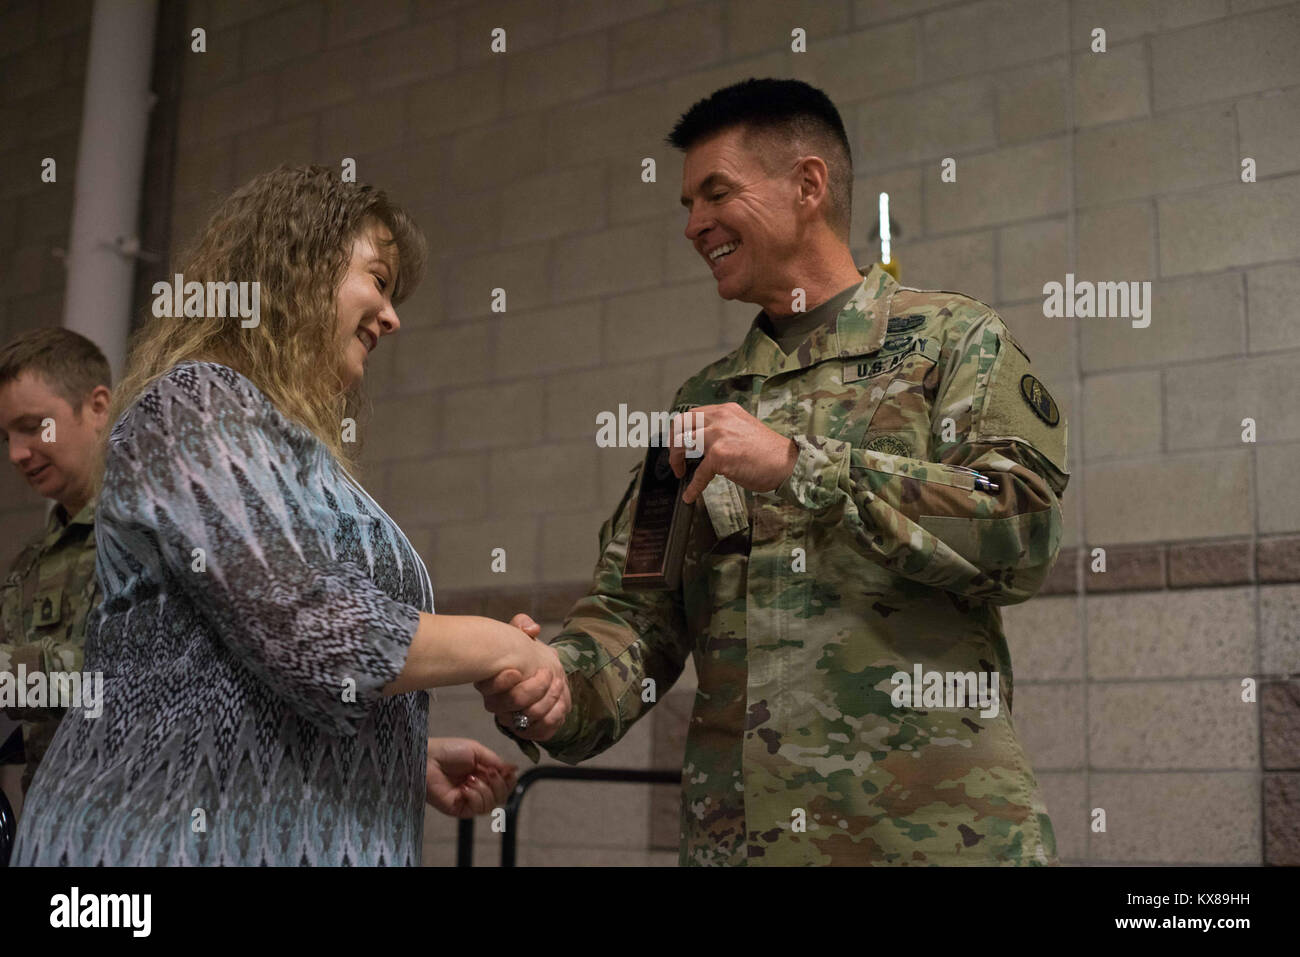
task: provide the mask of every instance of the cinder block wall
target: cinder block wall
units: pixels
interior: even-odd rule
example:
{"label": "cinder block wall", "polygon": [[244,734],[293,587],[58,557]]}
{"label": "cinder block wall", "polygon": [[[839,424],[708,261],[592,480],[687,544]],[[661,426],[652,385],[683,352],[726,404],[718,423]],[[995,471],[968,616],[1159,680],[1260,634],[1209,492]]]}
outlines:
{"label": "cinder block wall", "polygon": [[[856,163],[854,247],[864,265],[879,255],[869,238],[879,190],[890,192],[904,283],[959,290],[996,306],[1070,418],[1071,438],[1066,547],[1044,596],[1005,611],[1017,678],[1016,719],[1045,790],[1066,863],[1300,863],[1300,521],[1296,306],[1300,288],[1300,4],[1235,0],[818,0],[293,3],[191,0],[188,25],[207,30],[208,52],[188,57],[180,116],[172,245],[194,233],[210,200],[277,162],[357,160],[359,178],[384,186],[426,226],[434,256],[427,282],[400,311],[404,329],[372,357],[366,481],[427,558],[442,610],[497,615],[529,610],[553,632],[591,573],[598,529],[621,495],[638,452],[594,446],[597,410],[663,408],[684,378],[740,341],[755,309],[721,300],[682,232],[679,156],[661,142],[674,119],[699,97],[744,76],[797,76],[825,89],[843,112]],[[677,801],[670,787],[541,784],[522,820],[521,863],[672,863]],[[62,279],[42,254],[69,211],[26,187],[21,203],[0,202],[0,239],[11,266],[0,305],[8,330],[33,320],[26,303],[55,323]],[[3,75],[38,76],[33,93],[5,84],[5,109],[27,109],[25,137],[75,138],[78,91],[61,95],[62,126],[44,132],[50,49],[73,61],[85,40],[40,30],[28,47],[0,50]],[[1045,319],[1042,285],[1070,274],[1094,281],[1151,281],[1154,303],[1148,329],[1120,319]],[[650,717],[596,764],[677,767],[694,684],[690,671]],[[493,729],[474,692],[445,689],[432,707],[431,733],[475,736],[527,764]],[[428,816],[426,863],[452,863],[454,825]],[[490,862],[498,845],[480,821],[478,858]],[[507,571],[491,572],[490,549],[507,549]],[[641,182],[642,158],[657,160],[658,182]],[[956,159],[957,182],[940,182],[943,159]],[[489,49],[495,27],[506,30],[507,53]],[[1243,158],[1255,160],[1258,182],[1241,182]],[[807,31],[807,52],[791,52],[794,28]],[[12,4],[5,17],[37,17],[30,4]],[[506,289],[506,312],[492,312],[492,289]],[[1245,678],[1258,682],[1257,702],[1242,703]],[[1092,52],[1094,28],[1106,30],[1106,53]],[[1242,441],[1244,418],[1255,420],[1256,442]]]}
{"label": "cinder block wall", "polygon": [[[25,331],[61,324],[65,273],[59,253],[68,245],[89,29],[90,0],[53,0],[47,3],[0,3],[0,330],[5,342]],[[4,465],[0,470],[0,569],[5,572],[24,544],[45,526],[45,503],[7,461],[7,445]],[[47,157],[56,159],[56,183],[41,182],[42,162]]]}

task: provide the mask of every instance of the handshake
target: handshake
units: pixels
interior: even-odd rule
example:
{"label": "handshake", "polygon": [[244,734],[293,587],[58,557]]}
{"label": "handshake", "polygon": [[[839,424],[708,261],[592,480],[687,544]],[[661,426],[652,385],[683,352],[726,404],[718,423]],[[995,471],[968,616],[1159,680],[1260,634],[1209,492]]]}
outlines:
{"label": "handshake", "polygon": [[[563,724],[572,704],[566,674],[557,653],[548,645],[537,640],[541,627],[528,616],[520,613],[507,625],[498,621],[491,622],[522,654],[511,657],[520,665],[502,669],[498,674],[475,683],[475,688],[482,693],[486,710],[496,715],[496,720],[519,738],[537,741],[549,740]],[[429,804],[446,815],[461,818],[487,813],[505,803],[517,783],[517,768],[480,743],[471,739],[429,737],[425,796]]]}
{"label": "handshake", "polygon": [[520,670],[509,668],[492,677],[475,683],[474,687],[482,694],[486,710],[495,715],[497,722],[519,738],[536,741],[545,741],[552,737],[564,723],[572,704],[566,673],[555,650],[545,643],[536,640],[542,629],[528,615],[520,613],[512,618],[510,625],[522,631],[529,639],[529,656],[532,660],[531,670],[526,674]]}

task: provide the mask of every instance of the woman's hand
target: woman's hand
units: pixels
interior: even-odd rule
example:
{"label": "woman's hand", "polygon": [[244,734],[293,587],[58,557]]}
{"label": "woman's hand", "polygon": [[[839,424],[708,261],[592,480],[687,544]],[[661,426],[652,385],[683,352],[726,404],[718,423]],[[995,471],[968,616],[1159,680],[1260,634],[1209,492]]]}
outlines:
{"label": "woman's hand", "polygon": [[[494,714],[499,724],[510,729],[516,737],[537,741],[548,741],[563,725],[572,705],[566,672],[555,650],[543,642],[534,641],[532,651],[534,659],[527,674],[510,668],[493,677],[474,684],[483,696],[485,709]],[[518,614],[510,623],[535,639],[541,628],[526,615]],[[514,727],[513,718],[517,713],[528,717],[528,729]]]}
{"label": "woman's hand", "polygon": [[459,818],[468,818],[478,814],[485,814],[504,803],[515,786],[517,767],[507,763],[487,747],[472,739],[431,737],[428,741],[426,796],[429,804],[446,815]]}

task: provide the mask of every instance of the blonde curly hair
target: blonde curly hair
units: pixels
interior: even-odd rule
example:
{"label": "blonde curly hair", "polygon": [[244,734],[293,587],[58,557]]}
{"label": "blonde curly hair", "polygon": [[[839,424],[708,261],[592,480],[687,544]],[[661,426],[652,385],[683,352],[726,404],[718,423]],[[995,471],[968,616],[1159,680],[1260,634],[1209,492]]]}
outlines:
{"label": "blonde curly hair", "polygon": [[[315,433],[345,469],[356,471],[354,456],[341,440],[341,420],[356,414],[360,391],[346,387],[337,327],[336,292],[349,267],[353,242],[371,226],[384,225],[392,236],[382,244],[395,254],[393,303],[401,303],[419,282],[426,256],[426,239],[410,217],[380,190],[366,185],[341,182],[337,172],[321,166],[282,166],[253,178],[221,202],[174,270],[188,282],[260,281],[260,324],[244,329],[239,318],[158,318],[150,314],[133,337],[129,360],[109,415],[113,424],[151,383],[183,359],[219,362],[245,375],[284,415]],[[102,453],[96,481],[102,478]]]}

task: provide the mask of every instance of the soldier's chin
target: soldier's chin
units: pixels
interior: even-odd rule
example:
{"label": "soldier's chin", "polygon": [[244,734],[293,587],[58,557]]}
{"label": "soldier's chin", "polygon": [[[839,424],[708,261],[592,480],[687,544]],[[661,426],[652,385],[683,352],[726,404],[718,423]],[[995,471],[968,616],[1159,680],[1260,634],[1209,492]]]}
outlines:
{"label": "soldier's chin", "polygon": [[719,296],[725,300],[730,300],[739,298],[742,291],[741,286],[733,276],[716,276],[716,288]]}
{"label": "soldier's chin", "polygon": [[48,466],[38,477],[29,480],[29,484],[37,493],[46,498],[57,498],[61,492],[64,484],[53,466]]}

